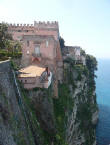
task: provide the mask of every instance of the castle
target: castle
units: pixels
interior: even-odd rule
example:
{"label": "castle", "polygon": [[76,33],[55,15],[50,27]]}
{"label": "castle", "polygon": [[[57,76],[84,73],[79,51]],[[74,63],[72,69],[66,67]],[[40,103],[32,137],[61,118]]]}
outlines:
{"label": "castle", "polygon": [[[30,89],[35,88],[33,87],[48,88],[50,84],[52,79],[54,91],[56,98],[58,95],[58,90],[57,85],[58,87],[58,82],[62,82],[63,78],[63,60],[69,57],[75,58],[75,62],[81,63],[85,66],[85,57],[81,56],[81,48],[79,47],[68,46],[64,47],[62,53],[61,52],[60,44],[59,39],[59,29],[58,22],[38,22],[34,21],[34,24],[9,24],[8,27],[8,32],[12,34],[14,40],[18,40],[21,42],[22,46],[22,56],[21,65],[23,69],[20,70],[21,73],[18,78],[23,83],[25,88]],[[62,54],[63,52],[63,56],[62,58]],[[40,80],[44,80],[43,82]]]}
{"label": "castle", "polygon": [[[49,71],[52,72],[53,76],[53,82],[55,93],[56,91],[55,96],[59,96],[58,95],[57,87],[58,81],[62,81],[63,71],[62,69],[63,63],[60,46],[59,39],[59,29],[58,22],[46,22],[48,23],[42,22],[38,22],[34,21],[34,24],[28,25],[30,24],[23,24],[25,25],[20,24],[14,25],[16,24],[9,24],[8,27],[8,32],[12,34],[14,40],[19,40],[22,44],[22,62],[21,60],[22,67],[27,67],[31,65],[35,68],[34,66],[37,65],[39,70],[38,71],[42,69],[40,68],[48,68]],[[31,88],[33,88],[33,78],[25,75],[25,82],[24,80],[24,76],[22,75],[19,76],[20,80],[24,83],[24,87],[28,85],[28,89]],[[49,74],[47,73],[46,73],[44,74]],[[32,74],[29,75],[32,76]],[[41,79],[40,77],[39,80]]]}

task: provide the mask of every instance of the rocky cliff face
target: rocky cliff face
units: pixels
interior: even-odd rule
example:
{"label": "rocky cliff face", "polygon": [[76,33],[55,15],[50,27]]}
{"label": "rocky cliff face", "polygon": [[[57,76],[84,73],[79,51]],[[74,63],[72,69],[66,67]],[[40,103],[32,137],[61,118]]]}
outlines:
{"label": "rocky cliff face", "polygon": [[96,144],[95,133],[95,127],[98,117],[98,112],[96,100],[95,88],[94,75],[93,76],[87,66],[77,65],[72,65],[71,62],[67,63],[68,62],[64,63],[64,72],[68,73],[65,76],[66,80],[66,84],[68,84],[69,90],[70,91],[69,95],[71,96],[73,103],[73,107],[70,113],[70,110],[67,111],[67,117],[66,136],[66,140],[69,145],[94,145]]}
{"label": "rocky cliff face", "polygon": [[63,80],[62,84],[58,84],[59,96],[58,100],[53,98],[53,84],[47,89],[41,89],[37,88],[31,91],[24,90],[21,84],[18,81],[18,88],[21,94],[19,94],[15,84],[15,82],[12,71],[12,68],[9,61],[0,63],[0,144],[5,145],[96,145],[95,131],[95,127],[98,117],[98,110],[96,101],[95,86],[94,78],[95,76],[94,71],[96,68],[96,63],[94,58],[90,56],[86,56],[87,58],[87,62],[86,66],[78,64],[74,64],[74,60],[70,59],[65,60],[64,64],[63,73]]}
{"label": "rocky cliff face", "polygon": [[3,145],[28,145],[32,144],[34,145],[34,141],[32,137],[32,134],[24,116],[25,116],[23,110],[22,112],[22,107],[20,101],[16,92],[16,90],[14,82],[11,68],[10,61],[6,61],[4,62],[0,62],[0,144]]}

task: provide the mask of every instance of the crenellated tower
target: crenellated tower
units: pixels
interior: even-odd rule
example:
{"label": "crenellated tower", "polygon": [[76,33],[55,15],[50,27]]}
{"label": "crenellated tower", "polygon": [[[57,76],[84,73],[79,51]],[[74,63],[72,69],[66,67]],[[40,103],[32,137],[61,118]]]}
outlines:
{"label": "crenellated tower", "polygon": [[45,35],[50,36],[48,35],[54,36],[55,40],[58,40],[59,34],[59,29],[58,22],[54,21],[55,22],[48,22],[50,21],[44,22],[38,21],[40,22],[34,21],[34,24],[8,24],[8,31],[13,34],[13,38],[16,40],[21,40],[19,39],[23,36],[21,35],[33,35],[31,34],[36,35],[34,34],[39,35]]}

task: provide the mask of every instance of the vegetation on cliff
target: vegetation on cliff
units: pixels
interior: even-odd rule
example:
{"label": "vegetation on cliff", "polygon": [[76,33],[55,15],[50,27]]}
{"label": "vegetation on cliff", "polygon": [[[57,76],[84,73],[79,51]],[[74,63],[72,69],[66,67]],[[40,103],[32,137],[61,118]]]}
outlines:
{"label": "vegetation on cliff", "polygon": [[[76,65],[72,59],[68,58],[64,63],[64,83],[59,85],[59,98],[58,100],[54,100],[54,104],[55,116],[57,125],[59,142],[60,145],[72,143],[72,139],[75,144],[75,140],[76,140],[82,143],[80,144],[87,145],[93,145],[95,141],[95,129],[92,123],[92,114],[98,110],[96,101],[95,86],[95,79],[94,81],[95,74],[95,70],[97,70],[97,63],[96,58],[90,55],[86,55],[86,66],[85,66],[78,64]],[[71,119],[69,124],[69,119],[73,114],[73,118],[75,118],[75,123],[73,123],[73,127],[74,126],[78,124],[78,126],[76,129],[76,131],[72,128],[69,131],[68,128],[72,122]],[[74,131],[76,132],[77,130],[77,134],[79,134],[79,139],[75,139],[75,137],[77,138],[78,136],[74,136]],[[73,132],[72,136],[68,136],[68,131],[72,133]],[[76,104],[77,106],[77,112],[73,113],[75,109]],[[82,135],[83,135],[83,139],[81,140]],[[77,85],[80,83],[81,86]],[[67,137],[71,137],[71,141],[70,138]],[[76,94],[75,96],[73,95]],[[75,116],[76,113],[76,118]]]}
{"label": "vegetation on cliff", "polygon": [[66,114],[69,109],[69,112],[71,112],[74,105],[73,99],[71,98],[70,93],[69,86],[65,83],[61,84],[59,84],[59,99],[55,99],[53,100],[54,108],[54,113],[56,121],[57,131],[56,137],[57,141],[56,143],[59,145],[67,145],[65,138],[66,138],[66,133],[65,135],[66,130],[67,120],[67,116]]}

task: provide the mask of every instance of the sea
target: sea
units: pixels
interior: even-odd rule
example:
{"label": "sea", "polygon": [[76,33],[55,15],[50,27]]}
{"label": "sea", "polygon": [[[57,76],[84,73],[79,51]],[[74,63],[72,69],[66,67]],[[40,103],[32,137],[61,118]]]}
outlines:
{"label": "sea", "polygon": [[96,73],[97,76],[96,81],[96,87],[97,101],[99,109],[99,119],[96,129],[96,133],[97,145],[110,145],[110,60],[108,59],[98,59],[98,71]]}

